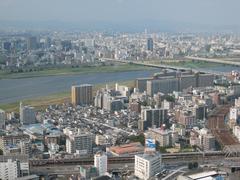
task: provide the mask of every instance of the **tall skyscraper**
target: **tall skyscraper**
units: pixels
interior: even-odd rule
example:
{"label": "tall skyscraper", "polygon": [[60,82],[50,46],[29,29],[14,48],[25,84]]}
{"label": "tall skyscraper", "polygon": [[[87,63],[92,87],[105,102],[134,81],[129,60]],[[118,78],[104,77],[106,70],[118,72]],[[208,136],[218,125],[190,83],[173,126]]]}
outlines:
{"label": "tall skyscraper", "polygon": [[167,109],[163,109],[161,108],[159,109],[143,109],[141,113],[141,118],[138,122],[138,128],[141,130],[146,130],[150,127],[154,128],[154,127],[158,128],[162,126],[161,125],[169,123],[167,121]]}
{"label": "tall skyscraper", "polygon": [[23,106],[21,102],[20,105],[20,120],[21,124],[26,125],[32,124],[36,123],[36,113],[34,107],[28,106]]}
{"label": "tall skyscraper", "polygon": [[104,175],[107,171],[107,160],[108,162],[107,156],[106,154],[102,152],[98,152],[98,153],[94,155],[94,165],[97,169],[100,177],[101,176]]}
{"label": "tall skyscraper", "polygon": [[149,51],[153,51],[153,45],[154,47],[153,43],[153,39],[152,38],[148,38],[147,41],[147,50]]}
{"label": "tall skyscraper", "polygon": [[76,86],[72,86],[71,94],[72,102],[73,105],[82,105],[80,106],[88,105],[92,104],[92,99],[93,101],[92,94],[93,86],[89,84],[81,84],[83,85]]}
{"label": "tall skyscraper", "polygon": [[5,117],[6,119],[5,111],[4,111],[0,109],[0,129],[4,129],[5,127]]}
{"label": "tall skyscraper", "polygon": [[32,50],[37,49],[38,44],[37,43],[37,38],[34,36],[30,37],[27,39],[27,48],[28,50]]}

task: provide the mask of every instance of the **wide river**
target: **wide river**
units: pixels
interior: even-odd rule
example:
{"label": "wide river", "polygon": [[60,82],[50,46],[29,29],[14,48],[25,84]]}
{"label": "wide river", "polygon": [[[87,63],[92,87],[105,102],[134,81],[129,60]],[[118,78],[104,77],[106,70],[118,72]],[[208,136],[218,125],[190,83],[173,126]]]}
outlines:
{"label": "wide river", "polygon": [[[54,76],[40,77],[17,79],[4,79],[0,80],[0,104],[9,103],[31,98],[44,96],[56,93],[70,90],[70,87],[75,84],[85,84],[83,83],[98,84],[103,83],[125,81],[143,77],[149,77],[155,73],[160,71],[160,69],[151,69],[153,70],[139,71],[120,72],[114,73],[101,73],[81,75],[70,75]],[[212,68],[207,70],[210,70],[224,72],[229,72],[233,70],[237,70],[240,71],[240,67],[224,66],[220,66],[218,67],[210,67]]]}
{"label": "wide river", "polygon": [[160,69],[151,69],[153,70],[139,71],[132,71],[112,73],[101,73],[81,75],[64,75],[54,76],[38,77],[18,79],[4,79],[0,80],[0,104],[9,103],[20,101],[25,99],[29,99],[35,97],[39,97],[48,95],[60,92],[69,91],[72,85],[85,84],[83,83],[95,84],[99,84],[103,83],[104,84],[110,82],[118,82],[122,81],[133,80],[137,78],[145,77],[149,77],[155,73],[160,71]]}

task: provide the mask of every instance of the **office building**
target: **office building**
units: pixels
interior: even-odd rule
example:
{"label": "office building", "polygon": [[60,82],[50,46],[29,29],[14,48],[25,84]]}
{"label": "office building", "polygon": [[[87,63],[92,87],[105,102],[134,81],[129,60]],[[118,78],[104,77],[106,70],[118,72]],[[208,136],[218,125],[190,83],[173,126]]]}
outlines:
{"label": "office building", "polygon": [[6,116],[5,111],[4,111],[0,109],[0,129],[5,129],[5,124]]}
{"label": "office building", "polygon": [[97,168],[99,176],[105,175],[105,173],[106,173],[108,169],[107,170],[108,163],[108,159],[106,154],[102,152],[99,152],[95,154],[94,157],[94,166]]}
{"label": "office building", "polygon": [[152,153],[154,154],[143,154],[135,155],[134,171],[134,175],[138,177],[140,179],[147,180],[155,175],[160,172],[161,168],[161,155],[157,153]]}
{"label": "office building", "polygon": [[147,41],[147,50],[149,51],[153,51],[154,45],[153,39],[152,38],[148,38]]}
{"label": "office building", "polygon": [[92,103],[93,98],[92,97],[93,86],[89,84],[81,84],[83,85],[76,86],[72,86],[71,92],[72,104],[74,105],[78,105],[82,106],[91,105]]}
{"label": "office building", "polygon": [[168,110],[160,108],[162,109],[142,109],[141,114],[141,118],[138,122],[138,128],[141,130],[147,130],[149,127],[154,128],[154,127],[157,128],[161,127],[162,124],[166,124],[168,123],[167,118],[167,111]]}
{"label": "office building", "polygon": [[36,123],[36,113],[34,107],[28,106],[23,106],[21,102],[20,105],[20,120],[21,124],[26,125],[32,124]]}

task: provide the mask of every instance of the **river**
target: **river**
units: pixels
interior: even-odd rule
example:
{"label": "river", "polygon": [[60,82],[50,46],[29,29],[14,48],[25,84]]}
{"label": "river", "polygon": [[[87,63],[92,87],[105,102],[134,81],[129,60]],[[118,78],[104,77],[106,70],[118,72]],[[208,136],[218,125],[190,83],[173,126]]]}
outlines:
{"label": "river", "polygon": [[18,79],[0,79],[0,104],[10,103],[23,100],[25,99],[29,99],[37,97],[46,96],[52,94],[66,91],[70,90],[71,86],[81,84],[87,83],[92,84],[98,84],[112,82],[124,81],[133,80],[137,78],[150,76],[155,73],[161,71],[158,69],[151,69],[153,70],[139,71],[118,72],[116,73],[101,73],[81,75],[66,75],[54,76],[38,77]]}
{"label": "river", "polygon": [[[70,90],[70,86],[74,85],[87,83],[92,84],[96,84],[112,82],[124,81],[133,80],[137,78],[148,77],[161,70],[157,69],[151,69],[153,70],[137,71],[122,72],[112,73],[103,73],[80,75],[66,75],[56,76],[38,77],[18,79],[4,79],[0,80],[0,104],[10,103],[23,100],[25,99],[29,99],[37,97],[46,96],[52,94]],[[240,71],[240,67],[226,66],[218,66],[216,67],[212,67],[207,70],[210,70],[224,72],[229,72],[233,70],[237,70]]]}

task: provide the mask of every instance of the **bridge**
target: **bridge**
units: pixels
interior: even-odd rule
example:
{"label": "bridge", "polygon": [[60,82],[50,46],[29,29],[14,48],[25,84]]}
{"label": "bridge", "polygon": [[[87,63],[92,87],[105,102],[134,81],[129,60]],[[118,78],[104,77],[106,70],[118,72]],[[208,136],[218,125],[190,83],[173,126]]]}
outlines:
{"label": "bridge", "polygon": [[191,71],[197,73],[211,74],[224,76],[228,75],[227,73],[223,72],[215,71],[204,69],[195,69],[183,67],[175,66],[166,65],[162,64],[158,64],[144,63],[136,61],[124,60],[115,59],[107,58],[103,58],[100,60],[104,61],[108,61],[121,63],[125,63],[138,65],[152,67],[154,68],[167,69],[179,71]]}
{"label": "bridge", "polygon": [[236,62],[225,60],[217,59],[207,58],[199,57],[187,56],[184,58],[191,60],[201,61],[215,63],[223,64],[228,65],[236,66],[240,66],[240,62]]}

